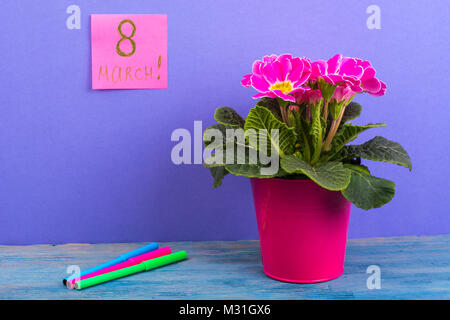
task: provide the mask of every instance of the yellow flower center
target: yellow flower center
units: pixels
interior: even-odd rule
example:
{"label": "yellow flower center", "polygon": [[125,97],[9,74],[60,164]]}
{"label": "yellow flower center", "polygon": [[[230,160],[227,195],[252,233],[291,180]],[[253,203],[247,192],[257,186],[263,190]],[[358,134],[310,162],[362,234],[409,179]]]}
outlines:
{"label": "yellow flower center", "polygon": [[288,93],[292,91],[293,89],[292,85],[290,81],[283,81],[285,82],[280,82],[275,84],[270,87],[270,90],[280,90],[284,93]]}

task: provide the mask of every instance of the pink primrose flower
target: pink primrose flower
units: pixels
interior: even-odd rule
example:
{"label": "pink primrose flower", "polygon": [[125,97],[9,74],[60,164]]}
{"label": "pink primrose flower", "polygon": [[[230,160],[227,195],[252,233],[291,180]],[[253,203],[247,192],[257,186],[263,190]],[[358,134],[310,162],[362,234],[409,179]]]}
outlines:
{"label": "pink primrose flower", "polygon": [[311,65],[308,59],[296,57],[292,57],[289,53],[278,56],[274,55],[269,56],[265,56],[262,60],[258,60],[253,63],[252,74],[245,75],[241,82],[246,88],[251,86],[259,92],[253,98],[269,97],[272,98],[280,98],[286,101],[295,102],[294,94],[307,91],[309,88],[303,86],[308,80],[311,73]]}
{"label": "pink primrose flower", "polygon": [[347,86],[354,92],[367,92],[372,95],[377,96],[381,96],[385,94],[386,86],[383,82],[375,77],[376,72],[369,61],[348,57],[344,57],[340,54],[337,54],[327,61],[319,60],[311,63],[311,73],[310,80],[316,81],[320,78],[333,85]]}

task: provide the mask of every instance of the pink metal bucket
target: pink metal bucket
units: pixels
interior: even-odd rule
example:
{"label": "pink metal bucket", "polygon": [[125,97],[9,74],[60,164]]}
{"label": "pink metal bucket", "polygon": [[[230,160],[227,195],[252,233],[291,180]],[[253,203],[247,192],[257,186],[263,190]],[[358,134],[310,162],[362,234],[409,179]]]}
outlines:
{"label": "pink metal bucket", "polygon": [[329,191],[319,186],[310,180],[292,180],[272,178],[250,178],[251,182],[258,225],[263,266],[263,270],[268,276],[281,281],[300,283],[310,283],[327,281],[339,277],[344,271],[344,260],[351,203],[345,199],[339,191]]}

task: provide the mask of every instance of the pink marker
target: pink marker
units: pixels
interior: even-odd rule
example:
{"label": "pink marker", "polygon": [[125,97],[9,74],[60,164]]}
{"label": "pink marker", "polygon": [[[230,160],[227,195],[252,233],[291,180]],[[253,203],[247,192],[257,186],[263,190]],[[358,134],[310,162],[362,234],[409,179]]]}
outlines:
{"label": "pink marker", "polygon": [[133,257],[121,263],[105,268],[99,270],[82,276],[81,277],[72,279],[67,281],[66,285],[69,289],[73,289],[75,281],[78,281],[96,276],[117,270],[135,265],[147,260],[153,259],[158,257],[167,255],[171,253],[170,247],[166,246],[150,252]]}

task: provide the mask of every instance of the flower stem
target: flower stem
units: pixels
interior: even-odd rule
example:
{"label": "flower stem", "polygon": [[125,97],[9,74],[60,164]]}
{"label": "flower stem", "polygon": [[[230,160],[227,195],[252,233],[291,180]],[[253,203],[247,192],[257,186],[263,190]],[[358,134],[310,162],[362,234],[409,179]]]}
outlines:
{"label": "flower stem", "polygon": [[287,112],[286,110],[288,105],[289,105],[289,102],[282,100],[284,99],[278,98],[277,99],[280,108],[281,118],[282,116],[282,121],[288,125],[289,125],[288,121]]}
{"label": "flower stem", "polygon": [[329,100],[324,100],[324,112],[323,116],[326,123],[327,122],[328,114],[328,108]]}
{"label": "flower stem", "polygon": [[283,105],[280,104],[280,109],[283,122],[287,124],[289,127],[289,123],[288,122],[286,110],[287,106]]}
{"label": "flower stem", "polygon": [[333,120],[332,123],[331,127],[325,142],[324,147],[323,145],[324,151],[329,151],[331,148],[331,143],[338,129],[342,119],[346,106],[344,106],[341,111],[337,119]]}
{"label": "flower stem", "polygon": [[308,124],[310,124],[311,116],[311,112],[309,103],[306,108],[306,119]]}

